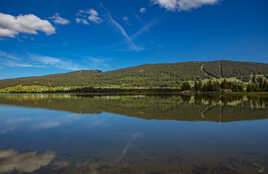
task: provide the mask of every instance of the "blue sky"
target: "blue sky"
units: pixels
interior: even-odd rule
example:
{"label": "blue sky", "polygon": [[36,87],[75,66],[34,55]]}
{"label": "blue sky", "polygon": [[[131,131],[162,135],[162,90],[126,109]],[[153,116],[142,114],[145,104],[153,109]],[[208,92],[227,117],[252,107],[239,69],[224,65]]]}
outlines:
{"label": "blue sky", "polygon": [[0,79],[68,72],[83,69],[98,69],[105,71],[143,64],[179,62],[186,61],[209,61],[223,59],[238,61],[254,61],[268,63],[268,12],[267,14],[268,4],[267,0],[134,0],[130,1],[122,0],[75,0],[0,0]]}

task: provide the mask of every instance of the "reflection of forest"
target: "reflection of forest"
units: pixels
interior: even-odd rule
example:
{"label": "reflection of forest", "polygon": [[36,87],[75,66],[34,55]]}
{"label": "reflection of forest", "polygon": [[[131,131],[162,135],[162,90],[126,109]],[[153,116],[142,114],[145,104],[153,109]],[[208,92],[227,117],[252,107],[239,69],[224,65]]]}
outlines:
{"label": "reflection of forest", "polygon": [[87,97],[68,95],[2,95],[0,98],[0,104],[4,104],[28,107],[41,108],[87,114],[94,113],[108,112],[146,119],[173,120],[196,121],[206,121],[225,122],[245,120],[265,119],[268,118],[268,98],[259,96],[252,97],[250,96],[241,96],[237,95],[233,96],[211,96],[207,95],[197,96],[103,96]]}

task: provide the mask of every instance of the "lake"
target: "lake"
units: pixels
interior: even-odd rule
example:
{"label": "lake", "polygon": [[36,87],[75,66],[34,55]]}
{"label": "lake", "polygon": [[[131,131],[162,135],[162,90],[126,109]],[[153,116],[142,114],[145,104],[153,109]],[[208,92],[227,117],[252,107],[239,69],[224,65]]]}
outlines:
{"label": "lake", "polygon": [[45,94],[25,95],[1,94],[0,99],[0,173],[68,174],[211,174],[268,174],[268,97],[254,96],[213,96],[209,95],[195,96],[175,96],[171,95],[161,96],[89,96]]}

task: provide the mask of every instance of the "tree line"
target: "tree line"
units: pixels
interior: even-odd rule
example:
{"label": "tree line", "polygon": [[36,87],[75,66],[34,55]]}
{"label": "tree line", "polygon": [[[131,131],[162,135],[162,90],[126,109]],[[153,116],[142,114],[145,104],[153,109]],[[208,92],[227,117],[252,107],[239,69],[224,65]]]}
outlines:
{"label": "tree line", "polygon": [[223,81],[215,80],[208,80],[207,82],[199,81],[195,81],[193,85],[189,82],[183,82],[181,86],[181,90],[183,91],[190,90],[198,92],[218,92],[222,91],[237,92],[268,92],[268,83],[266,79],[264,79],[260,78],[255,81],[252,81],[245,83],[241,81],[227,81],[225,78]]}

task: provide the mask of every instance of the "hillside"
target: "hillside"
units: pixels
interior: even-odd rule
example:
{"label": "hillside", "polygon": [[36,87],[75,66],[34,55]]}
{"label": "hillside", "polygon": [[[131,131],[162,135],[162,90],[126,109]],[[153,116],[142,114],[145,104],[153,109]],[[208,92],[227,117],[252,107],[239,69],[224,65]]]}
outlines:
{"label": "hillside", "polygon": [[86,70],[60,74],[56,74],[38,77],[20,78],[14,79],[0,80],[0,88],[10,87],[19,85],[26,86],[33,86],[31,85],[52,87],[63,86],[82,86],[103,87],[108,86],[143,87],[176,87],[181,81],[198,80],[214,78],[230,78],[234,77],[241,80],[246,81],[250,80],[252,75],[261,75],[268,76],[268,64],[258,63],[237,62],[227,61],[216,61],[212,62],[191,62],[168,64],[149,64],[121,69],[113,71],[103,72],[96,70],[92,71]]}

